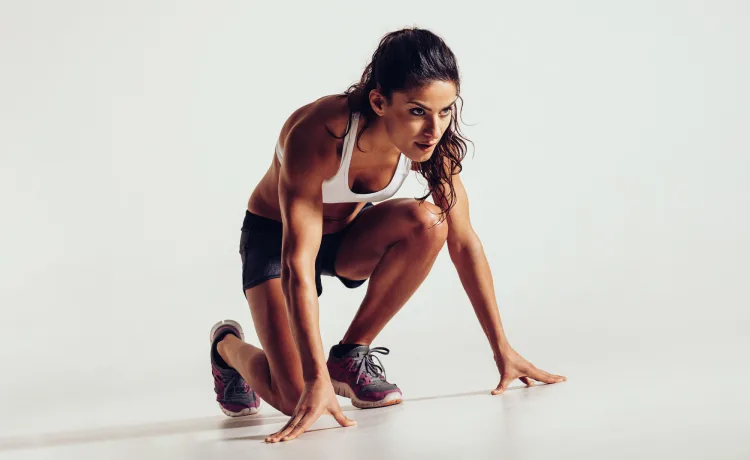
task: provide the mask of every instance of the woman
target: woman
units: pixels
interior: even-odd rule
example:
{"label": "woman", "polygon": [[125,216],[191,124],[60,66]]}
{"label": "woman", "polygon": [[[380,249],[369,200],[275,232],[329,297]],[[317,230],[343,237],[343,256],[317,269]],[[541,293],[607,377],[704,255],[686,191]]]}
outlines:
{"label": "woman", "polygon": [[[272,164],[251,195],[242,229],[240,251],[243,267],[243,286],[262,349],[244,342],[241,327],[233,321],[220,321],[211,330],[211,357],[218,402],[228,416],[255,414],[262,399],[292,418],[281,430],[265,439],[270,443],[298,438],[321,414],[330,414],[344,427],[356,423],[343,415],[335,395],[349,397],[357,408],[380,407],[401,402],[401,389],[385,380],[383,368],[374,362],[374,353],[389,353],[385,348],[368,348],[376,336],[421,285],[446,241],[451,259],[492,348],[501,379],[493,394],[501,394],[516,377],[531,387],[532,379],[551,384],[566,379],[537,369],[512,349],[504,334],[494,295],[490,270],[480,242],[469,221],[469,202],[459,174],[467,145],[460,132],[456,115],[460,84],[456,58],[441,38],[424,29],[408,28],[385,35],[360,80],[341,95],[326,96],[296,110],[282,127]],[[350,289],[369,281],[364,299],[342,341],[325,358],[318,325],[318,298],[322,292],[321,275],[338,277]],[[391,199],[411,170],[425,177],[430,193],[418,199]],[[436,205],[424,200],[431,195]]]}

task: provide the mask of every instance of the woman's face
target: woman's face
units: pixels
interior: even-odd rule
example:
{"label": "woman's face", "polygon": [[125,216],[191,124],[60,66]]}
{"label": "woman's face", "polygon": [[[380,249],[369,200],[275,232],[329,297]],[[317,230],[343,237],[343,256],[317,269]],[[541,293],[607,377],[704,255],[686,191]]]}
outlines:
{"label": "woman's face", "polygon": [[384,98],[378,98],[377,91],[375,96],[371,96],[371,103],[376,114],[380,115],[384,123],[386,131],[394,145],[406,156],[413,161],[420,162],[428,160],[432,155],[443,134],[450,124],[452,113],[457,96],[456,86],[453,82],[439,81],[435,81],[407,91],[398,91],[393,93],[389,104]]}

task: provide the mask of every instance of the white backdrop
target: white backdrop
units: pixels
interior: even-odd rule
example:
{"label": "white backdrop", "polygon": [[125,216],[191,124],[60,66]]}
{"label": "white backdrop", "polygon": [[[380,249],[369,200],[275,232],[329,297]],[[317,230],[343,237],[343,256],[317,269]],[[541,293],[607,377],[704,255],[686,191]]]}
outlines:
{"label": "white backdrop", "polygon": [[[565,385],[617,378],[702,387],[750,378],[741,350],[748,347],[750,256],[750,172],[749,6],[741,1],[519,2],[348,2],[302,3],[165,1],[7,1],[0,3],[0,190],[3,235],[0,239],[0,409],[4,434],[50,431],[101,424],[216,416],[208,353],[208,330],[215,321],[229,317],[241,321],[251,342],[257,342],[241,287],[238,241],[247,197],[269,164],[281,124],[294,109],[325,94],[340,92],[358,79],[383,34],[410,24],[428,28],[442,36],[457,55],[463,78],[465,132],[475,143],[462,174],[471,200],[472,219],[490,261],[502,315],[511,344],[538,367],[570,377]],[[410,398],[493,389],[499,379],[488,346],[445,250],[424,285],[375,342],[393,351],[384,361],[390,379]],[[326,348],[340,340],[365,290],[349,291],[327,277],[321,304],[321,327]],[[397,196],[420,196],[425,185],[413,177]]]}

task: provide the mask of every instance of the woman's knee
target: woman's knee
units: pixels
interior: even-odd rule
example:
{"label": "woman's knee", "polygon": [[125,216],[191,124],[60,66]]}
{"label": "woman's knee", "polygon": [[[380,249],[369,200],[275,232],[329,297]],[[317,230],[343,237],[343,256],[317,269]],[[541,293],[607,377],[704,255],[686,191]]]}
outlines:
{"label": "woman's knee", "polygon": [[284,415],[291,416],[294,412],[298,403],[300,398],[301,393],[300,395],[287,395],[283,396],[278,408]]}
{"label": "woman's knee", "polygon": [[448,232],[448,223],[441,219],[441,210],[438,206],[426,201],[422,202],[415,200],[407,205],[407,215],[415,233],[420,237],[430,241],[440,246],[446,241]]}
{"label": "woman's knee", "polygon": [[280,384],[273,380],[273,388],[272,390],[276,396],[276,403],[274,406],[280,411],[286,415],[290,415],[294,412],[303,390],[303,386],[286,383],[287,384]]}

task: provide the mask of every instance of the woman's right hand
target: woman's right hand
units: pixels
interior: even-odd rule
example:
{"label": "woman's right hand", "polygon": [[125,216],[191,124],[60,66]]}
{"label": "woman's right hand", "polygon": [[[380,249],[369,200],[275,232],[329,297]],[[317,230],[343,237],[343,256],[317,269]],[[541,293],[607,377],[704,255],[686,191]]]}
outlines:
{"label": "woman's right hand", "polygon": [[306,429],[322,415],[327,414],[333,416],[341,426],[348,427],[356,425],[356,421],[347,418],[342,412],[331,383],[330,379],[320,378],[306,384],[295,409],[289,421],[282,429],[266,438],[265,442],[272,443],[283,441],[288,441],[296,438],[306,431]]}

